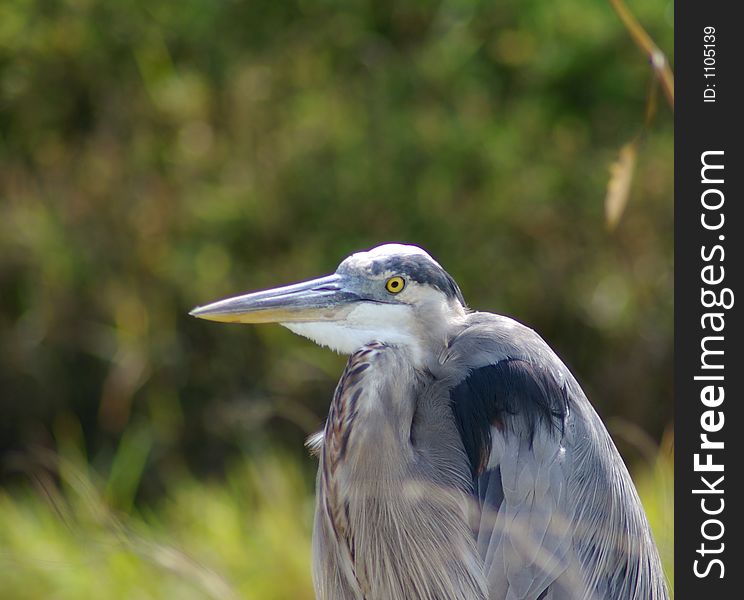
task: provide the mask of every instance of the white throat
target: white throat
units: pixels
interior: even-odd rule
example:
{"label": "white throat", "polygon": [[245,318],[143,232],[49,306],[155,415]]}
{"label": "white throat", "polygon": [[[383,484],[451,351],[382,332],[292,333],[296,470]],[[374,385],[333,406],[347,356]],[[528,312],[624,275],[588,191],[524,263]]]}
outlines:
{"label": "white throat", "polygon": [[425,318],[421,318],[409,304],[399,304],[361,303],[350,311],[345,318],[331,321],[280,323],[285,327],[298,334],[342,354],[351,354],[363,346],[373,341],[378,341],[394,346],[406,348],[415,366],[424,366],[427,360],[438,357],[437,346],[446,344],[447,333],[452,325],[464,318],[465,314],[460,305],[436,303],[427,307]]}
{"label": "white throat", "polygon": [[342,354],[351,354],[367,343],[377,341],[396,346],[408,348],[417,363],[422,357],[422,350],[420,344],[420,337],[416,335],[416,320],[411,307],[404,304],[392,304],[362,303],[349,312],[344,319],[336,321],[324,321],[300,323],[282,323],[282,325],[297,334],[310,339],[319,345],[328,347]]}

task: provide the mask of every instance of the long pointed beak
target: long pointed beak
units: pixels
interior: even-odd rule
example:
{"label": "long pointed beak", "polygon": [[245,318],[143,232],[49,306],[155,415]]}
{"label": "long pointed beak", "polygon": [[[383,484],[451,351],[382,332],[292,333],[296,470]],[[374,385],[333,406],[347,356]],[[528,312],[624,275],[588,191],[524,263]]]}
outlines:
{"label": "long pointed beak", "polygon": [[192,310],[189,314],[199,318],[221,322],[254,323],[281,323],[335,320],[343,317],[361,298],[347,288],[347,279],[337,273],[328,276],[296,284],[224,299]]}

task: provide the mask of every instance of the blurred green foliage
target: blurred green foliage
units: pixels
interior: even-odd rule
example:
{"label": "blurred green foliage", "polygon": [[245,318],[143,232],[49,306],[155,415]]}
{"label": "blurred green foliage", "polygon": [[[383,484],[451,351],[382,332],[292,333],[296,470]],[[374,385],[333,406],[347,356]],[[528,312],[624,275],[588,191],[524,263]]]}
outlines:
{"label": "blurred green foliage", "polygon": [[[300,453],[302,437],[321,422],[342,360],[276,327],[245,328],[204,324],[186,316],[191,307],[217,297],[328,273],[349,252],[394,239],[427,247],[458,280],[471,306],[513,315],[539,329],[572,367],[603,415],[623,415],[658,437],[671,415],[672,266],[672,120],[664,109],[643,149],[627,215],[612,235],[604,229],[602,203],[610,165],[621,145],[641,126],[650,69],[607,4],[595,0],[383,2],[377,1],[173,1],[17,0],[0,6],[0,439],[5,449],[48,440],[47,429],[61,415],[72,414],[81,421],[92,459],[106,465],[122,431],[134,419],[148,422],[153,448],[146,470],[166,470],[185,456],[207,471],[218,467],[232,448],[261,445],[269,435]],[[671,48],[670,5],[656,0],[632,7],[662,48]]]}
{"label": "blurred green foliage", "polygon": [[[296,461],[274,454],[257,459],[235,461],[223,481],[197,481],[186,473],[170,479],[164,496],[157,503],[126,512],[116,509],[105,498],[105,483],[78,460],[64,454],[59,461],[62,489],[37,470],[36,490],[26,489],[11,496],[0,490],[0,581],[4,598],[16,600],[94,600],[104,596],[113,600],[149,599],[280,600],[310,600],[314,598],[310,574],[310,544],[313,498],[311,484]],[[667,576],[673,586],[672,497],[673,457],[669,439],[638,471],[636,481],[658,543]]]}
{"label": "blurred green foliage", "polygon": [[[308,481],[313,461],[300,459],[304,435],[320,426],[344,359],[276,327],[219,326],[190,319],[188,309],[221,296],[329,273],[346,254],[387,241],[413,242],[427,248],[458,281],[472,307],[512,315],[538,329],[570,366],[609,425],[628,461],[643,467],[643,454],[621,423],[633,422],[655,443],[672,419],[672,120],[664,105],[643,144],[626,214],[612,233],[604,226],[603,202],[610,166],[621,146],[641,128],[650,69],[607,3],[594,0],[533,1],[251,0],[14,0],[0,4],[0,477],[7,482],[26,470],[15,459],[30,447],[75,448],[89,473],[109,473],[103,485],[91,484],[107,505],[128,515],[144,502],[162,502],[152,515],[140,515],[157,537],[194,535],[187,547],[236,548],[223,559],[270,571],[274,554],[254,554],[222,535],[257,536],[254,518],[294,527],[297,553],[307,553],[307,486],[275,510],[235,481],[272,458],[266,447],[283,449],[291,486],[297,463]],[[36,499],[3,495],[0,515],[20,528],[1,535],[37,538],[51,556],[71,554],[93,570],[122,582],[133,572],[148,579],[151,594],[184,597],[178,579],[161,579],[130,550],[98,553],[62,526]],[[671,2],[653,1],[630,5],[662,50],[672,49]],[[231,531],[212,531],[199,518],[213,510]],[[306,590],[305,554],[300,575],[286,575],[286,585]],[[245,597],[303,597],[299,590],[252,595],[236,584]],[[35,598],[50,589],[39,576]],[[64,566],[59,576],[82,577]],[[205,478],[224,481],[199,488]]]}
{"label": "blurred green foliage", "polygon": [[223,481],[199,481],[184,473],[168,481],[167,492],[156,504],[124,512],[106,500],[106,484],[83,463],[63,456],[59,463],[62,486],[59,490],[51,479],[38,470],[34,488],[23,488],[11,496],[0,490],[0,597],[10,600],[80,600],[106,598],[113,600],[152,599],[283,600],[312,600],[313,596],[310,569],[310,542],[313,501],[310,484],[295,461],[282,460],[275,455],[256,461],[242,461],[229,468]]}

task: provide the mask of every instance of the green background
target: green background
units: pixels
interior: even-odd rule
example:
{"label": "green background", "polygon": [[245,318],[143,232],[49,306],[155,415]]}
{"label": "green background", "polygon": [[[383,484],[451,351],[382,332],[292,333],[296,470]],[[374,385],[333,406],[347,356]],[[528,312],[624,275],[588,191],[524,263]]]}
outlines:
{"label": "green background", "polygon": [[[388,1],[102,0],[14,0],[0,4],[0,552],[0,589],[12,598],[114,598],[309,598],[309,534],[314,464],[301,447],[305,436],[320,427],[344,360],[276,326],[243,327],[202,323],[186,315],[193,306],[233,294],[330,273],[347,254],[390,240],[425,247],[457,279],[471,307],[510,315],[538,330],[572,369],[605,420],[639,485],[671,576],[673,131],[671,113],[664,102],[642,143],[625,213],[616,229],[606,227],[603,203],[612,164],[622,146],[642,130],[651,72],[608,2],[593,0]],[[672,3],[655,0],[630,6],[662,50],[672,53]]]}

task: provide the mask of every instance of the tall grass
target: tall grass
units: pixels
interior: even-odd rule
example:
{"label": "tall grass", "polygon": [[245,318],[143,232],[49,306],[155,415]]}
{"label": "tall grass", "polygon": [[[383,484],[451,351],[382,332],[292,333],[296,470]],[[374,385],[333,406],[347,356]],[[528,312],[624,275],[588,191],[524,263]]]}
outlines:
{"label": "tall grass", "polygon": [[[309,565],[313,497],[311,487],[298,462],[272,453],[258,461],[245,458],[235,463],[220,482],[204,482],[184,473],[170,478],[164,497],[154,505],[137,508],[131,501],[137,476],[136,434],[124,443],[106,480],[96,475],[80,456],[53,457],[59,478],[37,473],[33,479],[35,485],[0,491],[0,596],[3,600],[166,599],[313,599]],[[652,463],[633,473],[655,533],[669,578],[673,584],[673,553],[672,454],[670,437],[662,445]],[[134,471],[126,474],[125,463]]]}
{"label": "tall grass", "polygon": [[0,596],[3,600],[48,599],[172,599],[314,599],[309,569],[312,503],[312,493],[296,463],[273,456],[257,463],[246,460],[234,465],[221,483],[199,481],[189,475],[173,478],[163,499],[153,506],[121,512],[106,497],[107,483],[96,479],[79,466],[60,459],[61,488],[45,477],[37,477],[35,488],[0,492]]}

